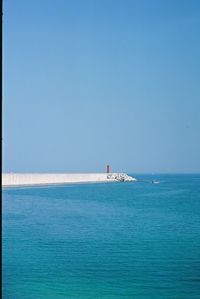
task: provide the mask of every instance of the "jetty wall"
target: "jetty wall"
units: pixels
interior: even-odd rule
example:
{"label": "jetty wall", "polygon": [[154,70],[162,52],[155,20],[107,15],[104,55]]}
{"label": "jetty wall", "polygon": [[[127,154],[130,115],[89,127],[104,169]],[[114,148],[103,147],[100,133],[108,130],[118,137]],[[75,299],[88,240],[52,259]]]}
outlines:
{"label": "jetty wall", "polygon": [[31,185],[52,184],[76,183],[97,182],[113,182],[117,180],[113,178],[107,178],[107,174],[105,173],[70,173],[72,174],[66,173],[5,173],[7,174],[2,174],[2,186],[10,186]]}

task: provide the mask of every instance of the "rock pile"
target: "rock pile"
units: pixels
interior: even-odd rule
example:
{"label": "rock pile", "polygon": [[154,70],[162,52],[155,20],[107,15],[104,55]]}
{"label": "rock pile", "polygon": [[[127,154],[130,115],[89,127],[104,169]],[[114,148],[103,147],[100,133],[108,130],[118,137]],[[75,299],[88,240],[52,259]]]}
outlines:
{"label": "rock pile", "polygon": [[107,175],[107,179],[110,179],[122,182],[125,182],[136,181],[136,179],[132,177],[127,175],[128,174],[122,173],[111,173]]}

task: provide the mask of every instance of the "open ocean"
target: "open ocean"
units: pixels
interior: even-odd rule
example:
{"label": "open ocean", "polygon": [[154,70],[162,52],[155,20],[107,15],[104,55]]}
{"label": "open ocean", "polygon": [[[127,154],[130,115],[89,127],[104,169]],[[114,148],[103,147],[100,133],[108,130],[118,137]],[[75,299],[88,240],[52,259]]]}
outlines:
{"label": "open ocean", "polygon": [[[116,183],[82,184],[49,186],[3,189],[3,212],[2,216],[3,226],[3,299],[159,299],[200,299],[200,175],[133,175],[140,181],[132,183]],[[158,180],[161,184],[150,184],[153,179]]]}

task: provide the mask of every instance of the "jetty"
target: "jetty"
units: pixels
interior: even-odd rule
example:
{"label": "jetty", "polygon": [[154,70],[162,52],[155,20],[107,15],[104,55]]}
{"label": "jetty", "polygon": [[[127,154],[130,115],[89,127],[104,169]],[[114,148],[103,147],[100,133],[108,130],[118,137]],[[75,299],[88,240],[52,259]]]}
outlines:
{"label": "jetty", "polygon": [[2,173],[2,186],[4,187],[27,186],[42,185],[63,184],[82,183],[86,183],[115,182],[132,182],[136,181],[136,179],[124,173]]}

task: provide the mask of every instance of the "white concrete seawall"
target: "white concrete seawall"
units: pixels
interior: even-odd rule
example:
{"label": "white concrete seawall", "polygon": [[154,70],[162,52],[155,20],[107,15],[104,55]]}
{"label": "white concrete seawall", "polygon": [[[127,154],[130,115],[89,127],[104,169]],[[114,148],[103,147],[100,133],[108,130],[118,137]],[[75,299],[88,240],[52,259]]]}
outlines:
{"label": "white concrete seawall", "polygon": [[8,173],[2,175],[2,186],[6,187],[7,186],[14,186],[37,185],[54,184],[75,183],[82,183],[109,182],[115,182],[120,180],[118,179],[123,176],[126,178],[125,181],[134,181],[135,179],[125,174],[111,174],[109,177],[107,173],[79,173],[81,174],[75,173]]}

